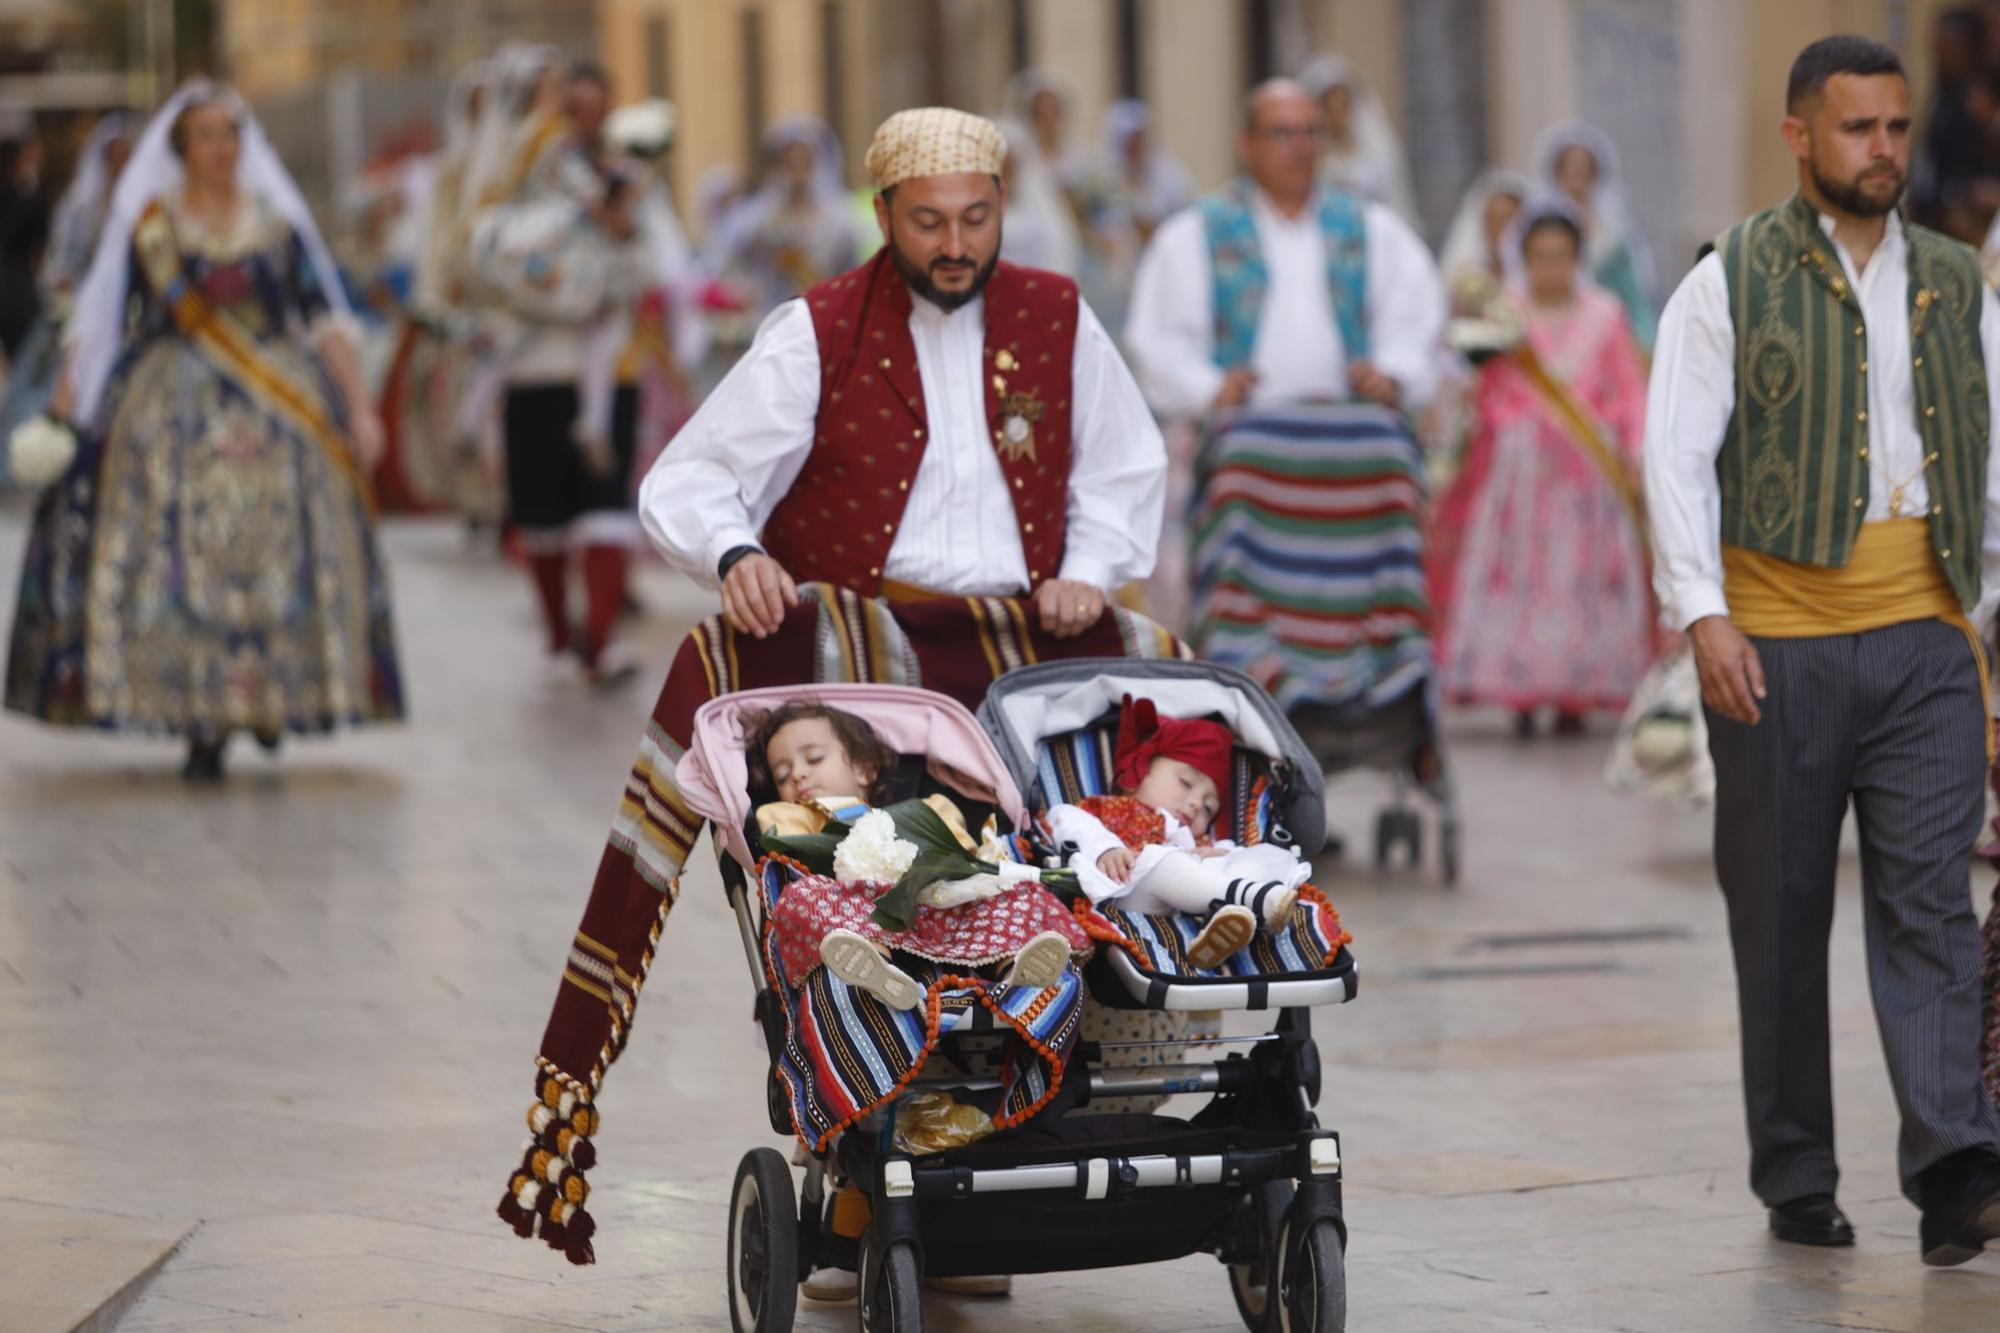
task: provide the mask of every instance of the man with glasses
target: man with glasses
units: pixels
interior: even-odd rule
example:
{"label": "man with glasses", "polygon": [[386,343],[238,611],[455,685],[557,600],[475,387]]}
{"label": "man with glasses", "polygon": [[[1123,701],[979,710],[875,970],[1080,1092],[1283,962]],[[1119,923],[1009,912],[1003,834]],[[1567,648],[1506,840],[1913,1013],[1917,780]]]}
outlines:
{"label": "man with glasses", "polygon": [[1162,417],[1199,420],[1207,434],[1195,512],[1193,639],[1204,656],[1252,669],[1285,704],[1389,703],[1421,684],[1429,662],[1416,508],[1420,464],[1404,418],[1432,397],[1447,303],[1428,247],[1392,210],[1331,187],[1317,175],[1326,130],[1320,104],[1298,82],[1274,79],[1249,94],[1238,146],[1244,175],[1163,224],[1137,269],[1125,336],[1144,392]]}

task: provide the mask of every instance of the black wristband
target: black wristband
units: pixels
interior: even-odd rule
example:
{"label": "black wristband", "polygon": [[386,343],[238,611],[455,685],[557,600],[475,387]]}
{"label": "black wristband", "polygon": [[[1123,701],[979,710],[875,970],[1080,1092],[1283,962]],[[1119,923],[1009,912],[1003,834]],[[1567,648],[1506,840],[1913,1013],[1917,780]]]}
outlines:
{"label": "black wristband", "polygon": [[743,559],[754,554],[763,554],[762,548],[753,544],[743,544],[732,548],[725,552],[718,563],[718,580],[726,579],[732,568]]}

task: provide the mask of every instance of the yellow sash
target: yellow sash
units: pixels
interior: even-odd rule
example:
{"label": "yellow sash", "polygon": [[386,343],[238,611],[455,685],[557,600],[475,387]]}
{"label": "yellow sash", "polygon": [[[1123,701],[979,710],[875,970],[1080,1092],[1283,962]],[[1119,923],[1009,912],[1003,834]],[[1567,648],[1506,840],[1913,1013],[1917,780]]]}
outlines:
{"label": "yellow sash", "polygon": [[546,114],[517,157],[507,178],[488,187],[477,203],[483,208],[513,197],[524,187],[544,152],[554,140],[569,133],[571,124],[567,117],[560,114]]}
{"label": "yellow sash", "polygon": [[1938,619],[1963,631],[1977,663],[1987,723],[1988,761],[1995,750],[1988,664],[1981,638],[1963,612],[1933,552],[1928,521],[1921,517],[1863,523],[1845,566],[1829,568],[1798,563],[1728,544],[1722,547],[1725,596],[1732,622],[1747,635],[1770,638],[1810,637],[1857,633],[1923,619]]}
{"label": "yellow sash", "polygon": [[354,487],[369,514],[376,512],[372,489],[355,462],[346,437],[328,411],[322,396],[265,353],[257,337],[234,316],[211,306],[186,273],[183,259],[163,202],[154,199],[142,215],[133,235],[140,265],[157,298],[167,307],[178,330],[216,364],[225,368],[268,407],[283,416],[315,443]]}

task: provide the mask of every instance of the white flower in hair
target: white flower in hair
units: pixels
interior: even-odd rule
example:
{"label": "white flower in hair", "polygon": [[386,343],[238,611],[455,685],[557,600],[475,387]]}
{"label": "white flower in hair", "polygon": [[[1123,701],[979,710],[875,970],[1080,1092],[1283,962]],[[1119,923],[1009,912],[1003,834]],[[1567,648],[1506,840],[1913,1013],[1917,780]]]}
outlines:
{"label": "white flower in hair", "polygon": [[77,440],[70,428],[46,415],[38,415],[18,425],[9,438],[10,467],[14,477],[23,487],[39,490],[54,482],[66,472],[77,451]]}
{"label": "white flower in hair", "polygon": [[834,858],[834,876],[844,884],[869,883],[894,884],[908,871],[918,853],[917,845],[898,838],[894,820],[888,812],[877,810],[862,816],[837,846]]}

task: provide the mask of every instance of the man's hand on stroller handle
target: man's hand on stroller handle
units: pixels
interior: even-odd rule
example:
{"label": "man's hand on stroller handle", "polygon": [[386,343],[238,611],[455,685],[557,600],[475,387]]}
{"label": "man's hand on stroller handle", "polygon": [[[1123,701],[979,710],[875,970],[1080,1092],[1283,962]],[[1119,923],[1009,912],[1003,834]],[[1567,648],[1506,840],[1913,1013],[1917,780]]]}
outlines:
{"label": "man's hand on stroller handle", "polygon": [[721,589],[724,615],[734,629],[761,639],[776,631],[782,623],[787,610],[800,604],[797,589],[793,579],[774,558],[761,552],[754,552],[734,561],[724,578]]}
{"label": "man's hand on stroller handle", "polygon": [[1058,639],[1073,638],[1095,625],[1104,612],[1106,600],[1102,590],[1090,584],[1076,580],[1052,579],[1043,583],[1035,592],[1034,598],[1042,629]]}

